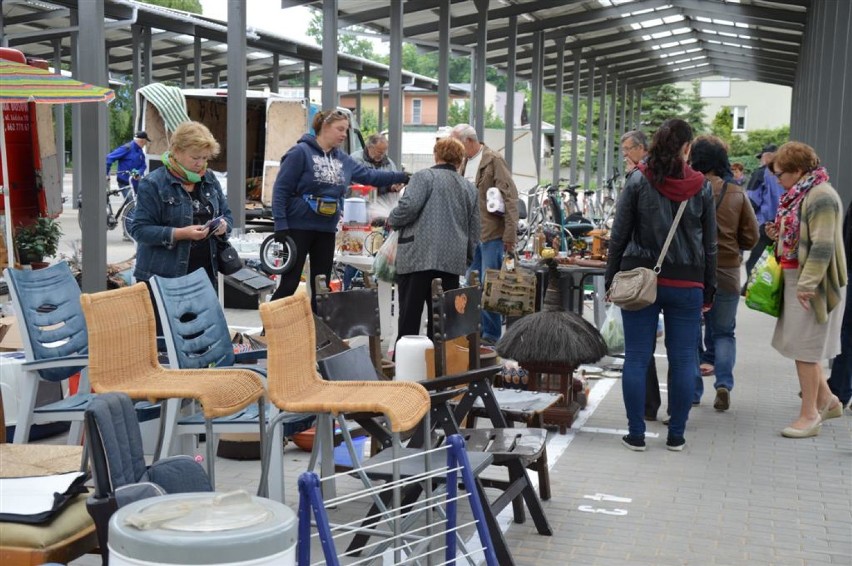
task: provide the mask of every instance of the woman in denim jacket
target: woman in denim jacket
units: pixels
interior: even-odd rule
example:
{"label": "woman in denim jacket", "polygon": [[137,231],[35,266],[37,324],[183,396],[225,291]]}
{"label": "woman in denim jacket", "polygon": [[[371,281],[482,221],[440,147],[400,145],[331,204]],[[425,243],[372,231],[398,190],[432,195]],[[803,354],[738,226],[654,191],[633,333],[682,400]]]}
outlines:
{"label": "woman in denim jacket", "polygon": [[[206,126],[197,122],[187,122],[178,126],[172,136],[169,151],[162,156],[164,166],[157,169],[140,181],[134,218],[130,231],[137,244],[137,257],[134,275],[137,280],[146,282],[154,275],[170,278],[184,275],[200,268],[205,270],[215,287],[217,268],[217,240],[226,238],[233,224],[232,215],[225,196],[213,173],[207,170],[207,161],[218,154],[220,146]],[[208,227],[208,223],[215,219],[215,223]]]}

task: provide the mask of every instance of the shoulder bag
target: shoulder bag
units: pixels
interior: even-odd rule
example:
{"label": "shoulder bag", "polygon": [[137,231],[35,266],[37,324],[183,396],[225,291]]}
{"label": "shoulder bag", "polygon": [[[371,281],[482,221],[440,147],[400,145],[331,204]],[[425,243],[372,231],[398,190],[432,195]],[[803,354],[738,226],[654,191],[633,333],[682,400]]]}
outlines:
{"label": "shoulder bag", "polygon": [[218,271],[225,275],[231,275],[243,268],[243,262],[235,248],[226,240],[216,239],[217,253],[217,260]]}
{"label": "shoulder bag", "polygon": [[670,229],[654,269],[641,267],[619,272],[614,276],[608,295],[609,301],[625,310],[639,310],[654,303],[657,295],[657,277],[685,208],[688,200],[681,203],[673,223]]}

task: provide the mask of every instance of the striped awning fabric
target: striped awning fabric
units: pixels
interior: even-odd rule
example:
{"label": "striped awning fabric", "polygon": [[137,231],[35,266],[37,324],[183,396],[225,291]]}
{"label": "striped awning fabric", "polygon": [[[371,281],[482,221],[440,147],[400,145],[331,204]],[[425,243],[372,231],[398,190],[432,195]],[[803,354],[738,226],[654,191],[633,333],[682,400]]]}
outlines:
{"label": "striped awning fabric", "polygon": [[114,97],[114,92],[110,89],[87,84],[46,70],[6,60],[0,60],[0,103],[21,103],[28,102],[61,104],[86,102],[111,101]]}

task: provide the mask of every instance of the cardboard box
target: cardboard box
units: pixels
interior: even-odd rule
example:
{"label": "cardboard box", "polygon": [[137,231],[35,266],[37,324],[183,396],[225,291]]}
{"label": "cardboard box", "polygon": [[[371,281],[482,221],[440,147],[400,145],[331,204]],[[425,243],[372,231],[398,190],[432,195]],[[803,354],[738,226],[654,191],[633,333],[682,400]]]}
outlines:
{"label": "cardboard box", "polygon": [[24,349],[16,317],[12,316],[0,317],[0,351],[16,351]]}

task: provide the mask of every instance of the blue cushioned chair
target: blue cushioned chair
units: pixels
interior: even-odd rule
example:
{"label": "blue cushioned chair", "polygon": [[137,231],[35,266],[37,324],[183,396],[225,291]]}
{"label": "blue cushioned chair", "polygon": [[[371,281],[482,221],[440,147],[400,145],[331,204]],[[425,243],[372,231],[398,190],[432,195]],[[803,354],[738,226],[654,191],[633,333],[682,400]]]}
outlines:
{"label": "blue cushioned chair", "polygon": [[[265,378],[265,370],[257,365],[235,365],[244,362],[266,358],[266,351],[254,351],[235,354],[226,320],[215,290],[205,272],[199,269],[185,276],[174,278],[151,277],[150,283],[163,329],[169,363],[172,368],[193,369],[216,367],[240,367],[255,371]],[[162,455],[168,456],[175,438],[180,435],[205,433],[203,414],[196,413],[180,418],[178,400],[169,400],[167,404],[166,426]],[[214,432],[256,432],[258,428],[258,407],[253,405],[235,414],[213,420]],[[310,427],[314,416],[301,414],[293,414],[283,418],[285,425],[285,436],[291,436]],[[267,404],[267,414],[271,420],[279,412],[272,406]]]}
{"label": "blue cushioned chair", "polygon": [[16,316],[18,320],[26,361],[23,366],[26,376],[25,382],[21,384],[21,395],[14,436],[14,443],[27,442],[32,424],[70,420],[73,424],[68,440],[68,444],[79,444],[82,431],[83,411],[92,397],[84,370],[77,394],[47,405],[35,407],[36,397],[39,381],[61,382],[88,366],[88,341],[86,325],[80,304],[80,289],[67,263],[61,262],[43,269],[33,270],[4,269],[5,277]]}

